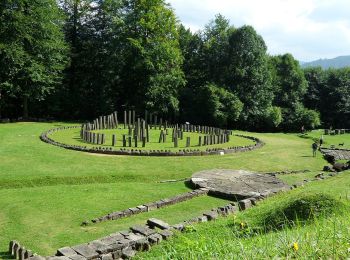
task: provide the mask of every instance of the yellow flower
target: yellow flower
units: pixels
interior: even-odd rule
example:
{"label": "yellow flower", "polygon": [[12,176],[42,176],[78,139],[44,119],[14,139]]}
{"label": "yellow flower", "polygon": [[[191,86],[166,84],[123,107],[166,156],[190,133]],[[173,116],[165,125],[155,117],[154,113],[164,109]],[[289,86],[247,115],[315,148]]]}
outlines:
{"label": "yellow flower", "polygon": [[240,226],[242,230],[245,226],[245,223],[243,222],[242,223],[241,221]]}
{"label": "yellow flower", "polygon": [[299,247],[298,242],[294,242],[293,245],[293,247],[294,251],[298,251],[299,249]]}

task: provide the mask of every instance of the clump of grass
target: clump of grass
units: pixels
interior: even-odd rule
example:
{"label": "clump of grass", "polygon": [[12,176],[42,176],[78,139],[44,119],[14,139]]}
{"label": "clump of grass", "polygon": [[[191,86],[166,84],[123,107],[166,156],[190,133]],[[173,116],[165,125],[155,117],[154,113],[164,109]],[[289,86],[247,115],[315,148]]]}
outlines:
{"label": "clump of grass", "polygon": [[293,197],[282,204],[278,207],[262,216],[260,220],[261,223],[267,231],[275,230],[279,230],[285,227],[292,227],[298,225],[304,225],[312,222],[316,219],[322,217],[328,217],[344,208],[344,204],[339,200],[328,194],[320,193],[307,193],[305,194],[301,194],[297,197]]}

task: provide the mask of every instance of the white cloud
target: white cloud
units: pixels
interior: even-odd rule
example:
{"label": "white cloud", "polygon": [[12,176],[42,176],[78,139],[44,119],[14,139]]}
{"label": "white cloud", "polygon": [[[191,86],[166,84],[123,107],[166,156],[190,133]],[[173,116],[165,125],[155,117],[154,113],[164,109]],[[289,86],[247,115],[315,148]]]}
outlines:
{"label": "white cloud", "polygon": [[341,55],[350,55],[350,0],[344,0],[235,0],[168,0],[182,23],[189,27],[194,31],[203,28],[216,14],[220,13],[229,19],[233,25],[237,27],[247,24],[251,25],[265,38],[270,54],[292,53],[297,59],[305,61],[321,58],[330,58]]}

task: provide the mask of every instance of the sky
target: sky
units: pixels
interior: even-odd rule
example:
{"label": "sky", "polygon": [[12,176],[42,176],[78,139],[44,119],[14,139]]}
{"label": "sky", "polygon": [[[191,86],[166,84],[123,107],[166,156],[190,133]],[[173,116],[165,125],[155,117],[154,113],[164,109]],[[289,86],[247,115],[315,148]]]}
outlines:
{"label": "sky", "polygon": [[202,28],[219,13],[223,15],[230,20],[231,25],[238,27],[246,24],[252,25],[259,34],[263,37],[268,48],[269,53],[275,55],[279,54],[290,53],[297,59],[301,61],[310,61],[322,58],[332,58],[344,55],[350,55],[350,0],[166,0],[173,8],[178,18],[185,26],[190,28],[194,32]]}

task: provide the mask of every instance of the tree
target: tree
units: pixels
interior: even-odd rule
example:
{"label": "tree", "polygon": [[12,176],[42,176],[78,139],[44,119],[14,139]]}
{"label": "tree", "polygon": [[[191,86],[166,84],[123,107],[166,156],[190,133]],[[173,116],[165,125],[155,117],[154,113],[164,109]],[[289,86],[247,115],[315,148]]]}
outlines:
{"label": "tree", "polygon": [[59,83],[62,77],[62,72],[67,62],[67,48],[62,30],[62,17],[55,0],[44,0],[40,1],[32,0],[1,0],[0,9],[0,86],[1,92],[19,98],[23,100],[23,117],[28,118],[28,101],[41,100],[54,89]]}
{"label": "tree", "polygon": [[[71,47],[70,57],[71,61],[70,65],[65,73],[64,89],[56,95],[61,101],[60,107],[65,109],[59,112],[67,117],[80,118],[89,118],[93,117],[116,110],[120,102],[119,96],[121,89],[119,80],[120,76],[120,71],[124,63],[122,52],[123,47],[122,40],[124,29],[124,20],[122,5],[121,1],[111,0],[98,1],[62,0],[61,5],[66,15],[65,32],[67,40]],[[76,102],[71,102],[72,98]]]}
{"label": "tree", "polygon": [[255,129],[261,127],[268,111],[271,106],[273,95],[266,51],[268,50],[261,36],[257,34],[255,30],[250,26],[244,26],[237,29],[231,33],[229,38],[230,64],[230,77],[229,81],[231,90],[235,93],[237,93],[238,98],[243,102],[244,106],[240,117],[241,127]]}
{"label": "tree", "polygon": [[178,98],[180,89],[185,85],[184,77],[181,67],[183,59],[179,46],[176,18],[173,11],[164,0],[127,0],[124,7],[126,15],[125,20],[125,48],[123,54],[126,62],[121,74],[121,80],[124,87],[123,91],[124,93],[123,98],[126,106],[132,106],[141,111],[147,109],[151,111],[158,112],[164,115],[173,116],[177,115],[179,110],[179,103]]}

